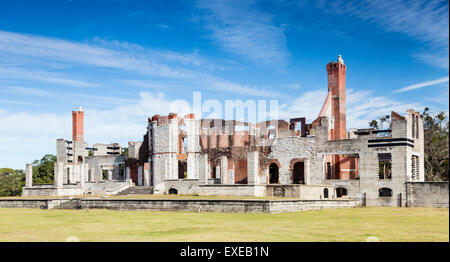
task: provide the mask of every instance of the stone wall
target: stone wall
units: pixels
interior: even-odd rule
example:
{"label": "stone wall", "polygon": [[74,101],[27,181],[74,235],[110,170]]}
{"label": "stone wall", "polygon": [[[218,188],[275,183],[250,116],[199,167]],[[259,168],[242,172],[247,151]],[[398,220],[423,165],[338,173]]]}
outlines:
{"label": "stone wall", "polygon": [[84,190],[76,186],[72,185],[65,186],[64,188],[58,188],[52,185],[41,185],[43,186],[35,185],[37,186],[29,187],[23,187],[22,194],[22,196],[60,196],[79,195],[83,195]]}
{"label": "stone wall", "polygon": [[406,205],[409,207],[444,207],[449,208],[449,182],[406,182],[407,200]]}
{"label": "stone wall", "polygon": [[253,196],[262,197],[266,195],[266,185],[247,185],[243,184],[227,185],[221,184],[223,185],[201,185],[195,190],[199,195],[203,195],[207,196],[212,195],[240,196]]}
{"label": "stone wall", "polygon": [[324,190],[327,189],[328,191],[328,198],[326,199],[331,199],[335,198],[334,190],[333,186],[328,185],[266,185],[266,196],[273,197],[286,197],[297,198],[303,200],[319,200],[324,199]]}
{"label": "stone wall", "polygon": [[193,180],[188,179],[184,179],[182,180],[167,180],[161,183],[162,184],[164,185],[164,191],[160,193],[163,194],[168,194],[170,189],[175,189],[177,192],[177,194],[196,194],[198,193],[196,189],[197,189],[200,183],[198,179],[191,179]]}
{"label": "stone wall", "polygon": [[[272,146],[271,151],[267,158],[270,159],[276,159],[280,162],[279,171],[279,180],[280,184],[291,184],[292,180],[291,176],[292,174],[291,165],[292,159],[302,159],[305,163],[305,167],[311,156],[311,155],[315,141],[314,138],[308,138],[293,136],[289,137],[281,137],[276,139]],[[306,183],[309,183],[310,178],[308,177],[309,173],[305,170],[305,175]],[[267,171],[263,173],[268,173]]]}
{"label": "stone wall", "polygon": [[36,185],[32,187],[23,187],[22,196],[68,196],[93,195],[113,195],[119,193],[119,192],[128,188],[131,186],[131,181],[129,180],[127,181],[109,181],[91,182],[87,182],[84,184],[84,188],[81,188],[79,184],[75,185],[65,185],[62,187],[56,187],[53,185]]}
{"label": "stone wall", "polygon": [[270,209],[266,212],[271,213],[296,212],[302,211],[327,209],[334,208],[354,208],[360,206],[360,201],[356,200],[294,200],[290,201],[270,201]]}
{"label": "stone wall", "polygon": [[0,199],[0,208],[43,208],[43,209],[47,207],[48,200],[46,199]]}
{"label": "stone wall", "polygon": [[315,210],[327,208],[350,208],[359,206],[359,201],[351,200],[252,200],[201,200],[173,199],[169,200],[159,199],[102,199],[87,198],[83,199],[0,199],[0,208],[31,208],[54,209],[101,209],[124,210],[142,210],[165,211],[182,211],[205,212],[224,212],[247,213],[271,213],[294,212],[310,210]]}

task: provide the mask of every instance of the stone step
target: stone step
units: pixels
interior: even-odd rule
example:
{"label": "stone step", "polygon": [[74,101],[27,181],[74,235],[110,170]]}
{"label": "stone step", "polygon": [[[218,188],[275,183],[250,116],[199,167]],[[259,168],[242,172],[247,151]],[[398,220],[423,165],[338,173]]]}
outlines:
{"label": "stone step", "polygon": [[149,186],[150,187],[144,186],[135,186],[126,189],[122,191],[115,195],[141,195],[152,194],[153,192],[153,187]]}

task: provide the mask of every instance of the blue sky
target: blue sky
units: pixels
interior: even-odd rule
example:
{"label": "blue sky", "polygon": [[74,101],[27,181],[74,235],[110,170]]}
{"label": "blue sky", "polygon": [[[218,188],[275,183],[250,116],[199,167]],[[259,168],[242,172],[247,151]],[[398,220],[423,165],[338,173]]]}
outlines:
{"label": "blue sky", "polygon": [[71,111],[82,105],[85,112],[85,140],[91,144],[117,142],[126,146],[127,141],[140,140],[146,129],[147,117],[157,114],[167,114],[171,102],[182,99],[191,103],[193,91],[200,91],[203,99],[233,99],[278,99],[280,118],[305,116],[310,123],[318,114],[327,90],[325,65],[342,53],[347,69],[347,127],[365,128],[368,121],[394,110],[402,114],[410,107],[420,111],[427,105],[433,111],[448,111],[449,69],[449,1],[379,1],[127,1],[89,1],[85,0],[57,1],[15,1],[2,0],[0,7],[0,167],[20,168],[47,153],[55,153],[55,138],[71,138]]}

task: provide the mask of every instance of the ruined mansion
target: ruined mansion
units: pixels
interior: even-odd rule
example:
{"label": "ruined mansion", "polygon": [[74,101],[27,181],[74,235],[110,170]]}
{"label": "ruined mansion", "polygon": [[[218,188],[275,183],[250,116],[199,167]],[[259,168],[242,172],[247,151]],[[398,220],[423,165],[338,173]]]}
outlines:
{"label": "ruined mansion", "polygon": [[[26,166],[26,184],[23,190],[23,196],[117,195],[126,192],[141,192],[147,194],[179,194],[288,197],[304,200],[341,199],[358,199],[366,206],[407,206],[421,198],[439,198],[440,186],[424,182],[424,145],[423,122],[419,113],[409,108],[403,116],[392,111],[390,128],[382,130],[372,128],[362,129],[346,129],[346,98],[345,81],[347,68],[340,55],[336,62],[331,62],[326,65],[328,80],[328,93],[317,118],[308,123],[304,116],[288,120],[271,120],[255,123],[218,119],[197,119],[193,113],[183,116],[171,113],[165,116],[155,115],[148,119],[148,128],[141,142],[128,142],[128,152],[124,153],[119,143],[89,145],[84,141],[83,110],[73,111],[73,135],[71,140],[56,139],[57,160],[55,164],[54,185],[35,185],[32,181],[32,164]],[[446,192],[448,206],[448,183]]]}

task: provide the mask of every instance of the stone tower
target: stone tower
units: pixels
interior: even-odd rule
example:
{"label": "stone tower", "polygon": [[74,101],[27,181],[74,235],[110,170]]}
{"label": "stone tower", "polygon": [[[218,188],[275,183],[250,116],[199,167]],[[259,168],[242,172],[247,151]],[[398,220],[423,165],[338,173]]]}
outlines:
{"label": "stone tower", "polygon": [[83,113],[81,106],[78,111],[72,111],[73,125],[73,141],[82,142],[84,141],[83,135],[84,121],[84,111]]}
{"label": "stone tower", "polygon": [[342,58],[339,54],[337,62],[332,62],[328,63],[326,67],[328,74],[328,91],[330,94],[332,124],[330,131],[330,140],[347,139],[346,122],[346,106],[345,85],[346,67]]}

